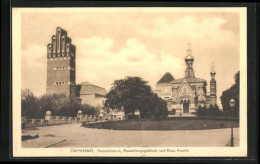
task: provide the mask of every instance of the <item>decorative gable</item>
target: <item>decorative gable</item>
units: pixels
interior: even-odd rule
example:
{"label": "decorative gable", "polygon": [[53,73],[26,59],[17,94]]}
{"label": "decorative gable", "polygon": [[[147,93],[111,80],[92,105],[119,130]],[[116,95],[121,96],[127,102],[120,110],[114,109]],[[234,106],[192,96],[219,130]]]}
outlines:
{"label": "decorative gable", "polygon": [[178,97],[185,97],[183,96],[188,97],[194,97],[195,95],[195,94],[192,90],[190,86],[186,80],[184,80],[179,88],[177,92]]}

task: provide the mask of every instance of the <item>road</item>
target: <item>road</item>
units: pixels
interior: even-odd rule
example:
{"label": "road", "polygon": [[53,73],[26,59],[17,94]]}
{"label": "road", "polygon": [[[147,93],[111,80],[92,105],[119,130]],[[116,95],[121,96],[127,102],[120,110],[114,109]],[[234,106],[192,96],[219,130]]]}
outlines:
{"label": "road", "polygon": [[[52,148],[55,147],[224,147],[229,145],[230,139],[230,129],[221,129],[199,130],[183,130],[155,131],[119,130],[97,129],[93,129],[82,127],[81,128],[81,124],[66,124],[62,125],[39,127],[35,128],[35,130],[31,130],[27,129],[22,131],[23,135],[33,135],[39,134],[39,138],[34,139],[26,140],[22,142],[22,148],[39,148],[48,146]],[[235,142],[235,146],[238,146],[239,141],[238,136],[239,132],[239,128],[235,128],[234,131]],[[58,142],[61,143],[54,144]]]}

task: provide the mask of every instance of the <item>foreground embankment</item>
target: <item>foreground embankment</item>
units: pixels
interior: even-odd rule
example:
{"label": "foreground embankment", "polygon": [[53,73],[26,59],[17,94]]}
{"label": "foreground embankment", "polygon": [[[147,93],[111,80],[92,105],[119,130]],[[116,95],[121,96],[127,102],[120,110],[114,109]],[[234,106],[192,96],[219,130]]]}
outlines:
{"label": "foreground embankment", "polygon": [[[98,123],[88,124],[83,124],[84,127],[91,128],[103,129],[124,130],[198,130],[215,129],[230,128],[231,126],[231,122],[230,118],[196,118],[198,117],[191,118],[179,117],[181,118],[176,117],[178,118],[165,118],[135,119],[131,120],[113,121],[102,122]],[[233,127],[239,127],[239,120],[234,118],[233,123]]]}

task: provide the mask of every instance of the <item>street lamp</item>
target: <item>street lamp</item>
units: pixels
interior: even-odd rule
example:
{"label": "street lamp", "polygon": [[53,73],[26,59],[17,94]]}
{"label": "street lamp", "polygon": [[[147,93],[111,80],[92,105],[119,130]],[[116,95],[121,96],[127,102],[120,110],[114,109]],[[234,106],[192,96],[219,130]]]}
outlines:
{"label": "street lamp", "polygon": [[235,100],[233,98],[230,100],[231,114],[231,147],[234,147],[234,143],[233,130],[233,111],[235,104]]}

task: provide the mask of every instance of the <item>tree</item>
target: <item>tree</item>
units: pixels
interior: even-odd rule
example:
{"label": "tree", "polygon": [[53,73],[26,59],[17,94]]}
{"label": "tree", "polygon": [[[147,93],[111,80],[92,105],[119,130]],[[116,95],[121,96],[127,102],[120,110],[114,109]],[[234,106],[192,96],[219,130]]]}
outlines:
{"label": "tree", "polygon": [[208,109],[208,116],[214,116],[214,108],[212,104],[211,103]]}
{"label": "tree", "polygon": [[154,115],[156,117],[161,117],[159,116],[166,117],[168,115],[167,104],[163,99],[159,98],[157,94],[153,93],[151,93],[149,97],[150,98],[144,99],[146,101],[141,104],[143,104],[140,108],[141,115],[145,116]]}
{"label": "tree", "polygon": [[29,90],[27,89],[22,91],[22,116],[25,116],[26,118],[37,119],[44,118],[46,113],[46,111],[51,111],[52,115],[55,116],[60,116],[73,117],[77,116],[77,114],[78,110],[82,110],[83,115],[84,114],[91,115],[97,115],[97,108],[86,104],[80,104],[80,103],[76,97],[72,95],[71,96],[67,96],[64,94],[43,95],[38,98]]}
{"label": "tree", "polygon": [[220,114],[220,112],[219,107],[216,103],[213,108],[213,113],[212,113],[214,117],[221,115]]}
{"label": "tree", "polygon": [[223,92],[220,98],[221,99],[221,103],[224,111],[230,111],[230,106],[229,102],[232,97],[235,101],[234,114],[238,115],[239,113],[239,98],[240,82],[239,84],[240,78],[240,72],[238,71],[235,75],[235,84],[228,89],[224,91]]}
{"label": "tree", "polygon": [[209,114],[209,113],[208,109],[205,104],[202,108],[202,117],[208,116]]}
{"label": "tree", "polygon": [[137,109],[139,110],[141,115],[147,115],[152,114],[161,115],[166,114],[167,106],[166,102],[157,96],[156,94],[152,93],[151,88],[149,85],[147,85],[148,82],[139,77],[126,77],[126,78],[114,81],[112,88],[106,96],[107,100],[106,99],[105,106],[108,108],[116,109],[120,109],[123,107],[124,111],[126,115],[134,115],[134,114]]}
{"label": "tree", "polygon": [[87,104],[83,104],[82,106],[81,104],[81,109],[83,114],[88,115],[96,115],[96,117],[98,113],[98,109],[94,107]]}
{"label": "tree", "polygon": [[21,108],[22,112],[21,110],[22,116],[23,116],[27,118],[41,118],[41,113],[42,113],[41,109],[39,105],[39,101],[29,89],[24,89],[26,90],[22,90],[22,95]]}
{"label": "tree", "polygon": [[55,107],[55,106],[53,97],[49,95],[45,94],[45,95],[40,96],[39,100],[39,104],[42,109],[42,112],[44,113],[41,114],[43,118],[46,113],[46,111],[51,111],[52,113],[52,115]]}
{"label": "tree", "polygon": [[201,105],[199,104],[197,112],[197,116],[200,117],[204,116],[203,115],[203,109]]}

